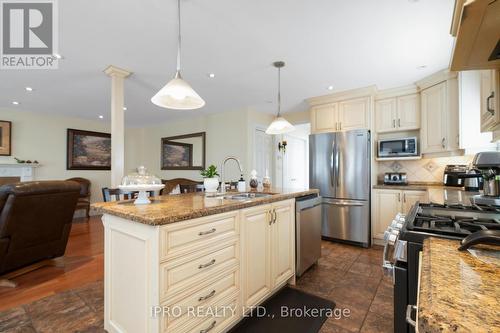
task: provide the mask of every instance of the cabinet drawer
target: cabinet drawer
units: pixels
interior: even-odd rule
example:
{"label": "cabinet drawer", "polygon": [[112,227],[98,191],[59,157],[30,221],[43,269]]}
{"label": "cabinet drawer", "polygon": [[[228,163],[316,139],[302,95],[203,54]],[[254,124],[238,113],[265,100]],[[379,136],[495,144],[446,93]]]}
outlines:
{"label": "cabinet drawer", "polygon": [[235,236],[239,233],[238,222],[238,211],[224,214],[220,214],[193,220],[185,223],[183,222],[172,225],[168,225],[162,228],[160,233],[161,259],[165,259],[172,256],[184,254],[202,248],[206,248],[207,243],[218,242],[222,239],[233,236]]}
{"label": "cabinet drawer", "polygon": [[207,319],[190,330],[189,332],[203,333],[207,332],[213,333],[222,332],[226,330],[232,323],[239,319],[238,309],[239,305],[238,298],[234,296],[233,298],[229,298],[229,300],[216,305],[216,311],[213,315],[209,315]]}
{"label": "cabinet drawer", "polygon": [[211,252],[198,256],[187,256],[175,261],[160,265],[160,298],[164,299],[168,296],[189,288],[193,285],[198,284],[222,270],[238,264],[238,249],[239,243],[235,241],[213,249]]}
{"label": "cabinet drawer", "polygon": [[175,310],[175,317],[166,316],[163,323],[164,327],[168,327],[174,330],[178,327],[185,325],[188,320],[199,321],[203,318],[193,317],[193,313],[199,307],[201,308],[213,306],[221,300],[239,292],[239,276],[238,269],[233,269],[228,271],[225,271],[209,281],[208,285],[205,284],[200,288],[190,294],[183,295],[177,299],[180,299],[168,305],[168,307]]}

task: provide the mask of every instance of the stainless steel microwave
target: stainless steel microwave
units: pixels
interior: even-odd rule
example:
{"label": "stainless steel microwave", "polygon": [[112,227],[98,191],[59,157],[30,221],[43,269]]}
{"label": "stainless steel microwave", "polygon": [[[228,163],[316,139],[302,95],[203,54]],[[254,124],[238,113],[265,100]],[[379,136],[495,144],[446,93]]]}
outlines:
{"label": "stainless steel microwave", "polygon": [[416,137],[406,137],[408,138],[384,139],[378,141],[378,158],[405,157],[418,156],[417,139]]}

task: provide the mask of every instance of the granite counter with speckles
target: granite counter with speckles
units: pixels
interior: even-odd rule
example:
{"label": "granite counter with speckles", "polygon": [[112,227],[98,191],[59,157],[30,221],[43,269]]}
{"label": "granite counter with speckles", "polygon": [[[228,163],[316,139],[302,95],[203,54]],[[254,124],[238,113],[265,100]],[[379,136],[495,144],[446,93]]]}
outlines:
{"label": "granite counter with speckles", "polygon": [[500,247],[487,246],[481,246],[477,248],[481,252],[476,256],[467,251],[458,251],[459,241],[442,239],[430,237],[424,241],[420,281],[418,312],[418,327],[420,333],[449,332],[500,332]]}
{"label": "granite counter with speckles", "polygon": [[[268,191],[254,193],[268,193],[273,195],[266,197],[262,197],[249,199],[244,201],[227,199],[219,197],[207,197],[202,193],[188,193],[176,195],[168,195],[155,197],[150,205],[135,205],[132,200],[110,202],[104,203],[96,203],[91,206],[99,213],[109,214],[137,222],[150,225],[162,225],[201,217],[255,206],[290,199],[320,192],[314,189],[293,190],[279,189],[271,189]],[[229,194],[238,194],[236,193],[226,193]]]}

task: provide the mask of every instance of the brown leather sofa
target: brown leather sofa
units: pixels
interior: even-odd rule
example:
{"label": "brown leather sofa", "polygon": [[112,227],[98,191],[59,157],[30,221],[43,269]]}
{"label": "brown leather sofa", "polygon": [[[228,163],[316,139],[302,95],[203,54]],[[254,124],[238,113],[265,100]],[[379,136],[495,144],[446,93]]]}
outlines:
{"label": "brown leather sofa", "polygon": [[72,219],[75,208],[80,192],[80,185],[72,181],[38,181],[34,182],[24,182],[1,186],[0,191],[0,275],[45,259],[50,259],[64,255],[71,227]]}

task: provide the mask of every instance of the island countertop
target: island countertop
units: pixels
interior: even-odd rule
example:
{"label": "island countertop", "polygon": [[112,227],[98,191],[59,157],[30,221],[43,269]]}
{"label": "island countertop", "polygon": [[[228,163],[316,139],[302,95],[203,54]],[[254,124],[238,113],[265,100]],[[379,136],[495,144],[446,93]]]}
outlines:
{"label": "island countertop", "polygon": [[[135,205],[132,200],[96,203],[91,206],[99,213],[112,215],[137,222],[154,226],[167,224],[226,212],[270,203],[318,193],[320,192],[315,189],[284,189],[273,188],[263,191],[254,191],[254,193],[263,193],[272,194],[271,196],[254,198],[243,201],[239,200],[234,200],[217,197],[206,197],[204,193],[198,192],[154,197],[151,204],[143,205]],[[237,192],[229,192],[226,194],[237,194]]]}
{"label": "island countertop", "polygon": [[430,237],[424,241],[420,281],[418,312],[418,324],[420,333],[437,332],[500,332],[500,319],[498,315],[500,311],[500,247],[482,246],[477,248],[477,257],[467,251],[458,251],[459,241],[441,239]]}

